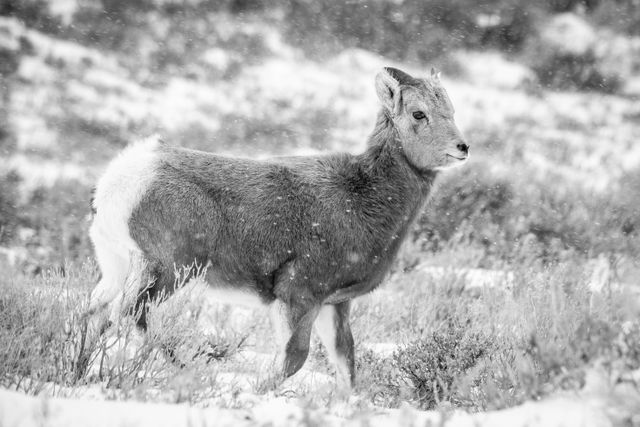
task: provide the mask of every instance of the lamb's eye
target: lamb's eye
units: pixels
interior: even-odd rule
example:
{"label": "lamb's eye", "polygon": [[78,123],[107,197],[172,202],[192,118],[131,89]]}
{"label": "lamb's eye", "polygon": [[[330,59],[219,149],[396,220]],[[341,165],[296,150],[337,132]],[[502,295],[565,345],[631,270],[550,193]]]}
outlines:
{"label": "lamb's eye", "polygon": [[425,119],[426,117],[426,115],[421,111],[415,111],[417,112],[413,112],[412,116],[413,114],[414,119],[418,120]]}

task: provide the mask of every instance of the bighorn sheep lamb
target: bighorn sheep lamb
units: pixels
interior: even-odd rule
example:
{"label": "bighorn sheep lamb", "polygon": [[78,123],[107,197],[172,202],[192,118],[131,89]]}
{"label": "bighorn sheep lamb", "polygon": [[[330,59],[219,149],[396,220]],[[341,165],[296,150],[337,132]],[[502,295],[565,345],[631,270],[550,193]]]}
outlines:
{"label": "bighorn sheep lamb", "polygon": [[145,306],[152,298],[174,291],[174,266],[197,264],[207,265],[206,280],[222,296],[236,296],[268,306],[283,355],[282,375],[286,378],[299,370],[308,356],[311,330],[314,325],[336,369],[339,383],[354,384],[354,345],[349,323],[350,300],[373,290],[381,283],[410,227],[423,206],[438,171],[467,161],[468,147],[455,124],[452,104],[436,73],[421,80],[395,68],[385,68],[376,76],[375,85],[381,105],[374,130],[362,155],[338,153],[319,156],[274,158],[264,161],[228,157],[170,146],[154,138],[128,147],[112,161],[97,184],[93,205],[95,213],[90,232],[102,276],[91,296],[90,311],[94,330],[103,331],[111,318],[135,309],[139,312],[138,326],[146,328]]}

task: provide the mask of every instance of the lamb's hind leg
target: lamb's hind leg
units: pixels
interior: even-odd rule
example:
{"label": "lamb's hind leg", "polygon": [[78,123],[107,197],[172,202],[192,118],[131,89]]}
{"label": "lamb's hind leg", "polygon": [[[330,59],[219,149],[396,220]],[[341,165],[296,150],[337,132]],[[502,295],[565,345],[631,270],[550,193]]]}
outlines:
{"label": "lamb's hind leg", "polygon": [[[131,313],[136,317],[136,325],[140,331],[146,332],[148,328],[148,316],[150,307],[159,304],[171,296],[176,290],[177,285],[174,272],[167,269],[153,268],[153,273],[149,270],[147,283],[149,285],[141,289],[137,296],[135,303],[131,308]],[[167,343],[162,343],[161,349],[166,357],[173,363],[183,368],[185,364],[178,356],[176,347]],[[203,349],[202,354],[207,354]],[[202,347],[205,347],[203,343]]]}
{"label": "lamb's hind leg", "polygon": [[132,307],[140,290],[147,285],[146,264],[141,253],[134,251],[127,251],[119,247],[93,227],[91,231],[91,236],[94,244],[96,256],[102,276],[100,281],[91,293],[89,305],[86,315],[87,319],[87,329],[85,345],[81,352],[79,359],[79,372],[84,373],[90,360],[91,354],[99,338],[110,325],[118,322],[124,313]]}
{"label": "lamb's hind leg", "polygon": [[140,293],[148,286],[149,280],[145,261],[140,254],[129,254],[129,257],[121,257],[116,261],[115,257],[109,262],[114,261],[108,268],[104,263],[100,263],[103,277],[91,294],[88,312],[90,329],[96,337],[102,334],[110,324],[115,324],[132,309]]}
{"label": "lamb's hind leg", "polygon": [[127,278],[127,273],[129,269],[129,261],[128,256],[124,255],[113,248],[109,245],[107,240],[92,230],[92,238],[94,245],[96,257],[101,273],[101,279],[91,293],[90,298],[89,306],[86,314],[88,318],[88,336],[91,343],[99,337],[109,325],[110,315],[113,310],[113,306],[121,291]]}

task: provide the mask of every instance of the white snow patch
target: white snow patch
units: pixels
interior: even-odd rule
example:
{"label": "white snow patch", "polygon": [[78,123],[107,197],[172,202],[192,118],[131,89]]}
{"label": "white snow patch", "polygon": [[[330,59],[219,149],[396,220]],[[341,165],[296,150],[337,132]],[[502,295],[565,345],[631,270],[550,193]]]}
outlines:
{"label": "white snow patch", "polygon": [[230,56],[228,52],[220,48],[215,47],[205,51],[202,55],[202,60],[207,64],[218,70],[226,70],[231,60]]}
{"label": "white snow patch", "polygon": [[540,31],[540,35],[544,43],[553,46],[565,52],[577,55],[582,55],[593,45],[597,36],[592,26],[579,16],[573,13],[565,13],[554,16],[547,21]]}
{"label": "white snow patch", "polygon": [[13,267],[28,260],[28,255],[29,255],[27,250],[23,247],[0,247],[0,260],[4,260],[9,266]]}
{"label": "white snow patch", "polygon": [[463,51],[454,54],[454,58],[464,66],[468,80],[479,86],[492,86],[497,88],[510,89],[518,89],[524,83],[535,79],[533,72],[527,67],[521,64],[507,60],[500,52],[481,52]]}
{"label": "white snow patch", "polygon": [[79,7],[78,0],[50,0],[48,3],[49,10],[51,15],[60,17],[64,25],[69,25],[72,21],[73,16]]}
{"label": "white snow patch", "polygon": [[[213,408],[201,409],[184,405],[34,397],[0,389],[0,425],[19,425],[24,427],[51,425],[70,427],[90,425],[94,426],[133,425],[138,427],[153,426],[169,426],[174,427],[196,425],[200,426],[255,425],[304,425],[313,420],[320,425],[379,426],[436,425],[448,427],[597,427],[635,423],[640,405],[640,396],[633,386],[612,383],[605,369],[596,367],[587,373],[585,388],[576,392],[562,392],[539,401],[530,401],[522,405],[503,410],[474,413],[467,413],[463,411],[419,411],[406,405],[396,410],[384,410],[370,407],[368,412],[359,412],[354,416],[354,399],[326,404],[314,409],[303,399],[276,397],[272,393],[262,396],[243,394],[240,401],[247,403],[246,409],[221,409]],[[339,412],[354,418],[346,419],[335,415]]]}
{"label": "white snow patch", "polygon": [[54,70],[48,65],[44,63],[39,58],[26,56],[21,59],[19,68],[17,73],[21,78],[34,84],[43,84],[55,82],[56,75]]}
{"label": "white snow patch", "polygon": [[373,352],[382,357],[391,357],[395,351],[400,348],[400,344],[387,342],[385,343],[362,343],[363,347]]}
{"label": "white snow patch", "polygon": [[16,392],[0,391],[0,424],[8,426],[34,427],[43,425],[72,427],[79,426],[109,427],[114,426],[134,426],[138,427],[151,426],[157,427],[202,426],[234,426],[253,425],[243,412],[217,409],[198,409],[183,405],[154,404],[131,402],[115,402],[93,401],[76,399],[38,398],[26,396]]}
{"label": "white snow patch", "polygon": [[515,276],[512,271],[492,270],[476,268],[463,268],[457,269],[441,267],[425,266],[419,266],[411,274],[418,274],[425,275],[432,279],[436,279],[436,282],[444,282],[440,279],[447,278],[452,279],[457,283],[459,282],[464,283],[466,289],[490,287],[499,287],[506,290],[513,288]]}
{"label": "white snow patch", "polygon": [[85,168],[73,162],[61,162],[50,160],[34,159],[22,154],[12,155],[8,160],[0,159],[0,165],[3,165],[6,170],[15,170],[21,177],[20,187],[23,193],[28,193],[39,187],[51,187],[58,181],[71,181],[76,180],[82,182],[89,182],[91,176]]}

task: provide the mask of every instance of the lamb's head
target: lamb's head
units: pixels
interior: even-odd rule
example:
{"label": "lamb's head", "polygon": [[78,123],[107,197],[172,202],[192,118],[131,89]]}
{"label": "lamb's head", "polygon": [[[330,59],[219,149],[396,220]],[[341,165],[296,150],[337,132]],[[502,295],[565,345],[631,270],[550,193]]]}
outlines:
{"label": "lamb's head", "polygon": [[441,84],[438,74],[433,70],[428,78],[415,78],[400,70],[386,67],[376,77],[376,89],[383,106],[398,132],[401,144],[407,160],[415,167],[421,170],[434,170],[443,169],[463,164],[468,159],[468,146],[455,125],[453,106],[445,90]]}

